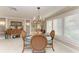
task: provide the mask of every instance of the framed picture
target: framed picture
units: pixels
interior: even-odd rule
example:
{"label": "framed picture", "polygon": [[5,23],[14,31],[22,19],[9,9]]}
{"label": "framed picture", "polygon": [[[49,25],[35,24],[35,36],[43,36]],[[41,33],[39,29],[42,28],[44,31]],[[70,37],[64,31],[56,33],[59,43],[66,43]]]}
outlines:
{"label": "framed picture", "polygon": [[11,21],[11,26],[22,26],[22,22],[15,21]]}

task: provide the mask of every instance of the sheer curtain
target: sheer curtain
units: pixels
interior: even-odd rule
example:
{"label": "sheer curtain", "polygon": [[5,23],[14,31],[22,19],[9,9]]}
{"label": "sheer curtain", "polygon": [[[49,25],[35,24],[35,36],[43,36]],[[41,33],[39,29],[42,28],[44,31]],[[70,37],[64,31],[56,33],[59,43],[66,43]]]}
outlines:
{"label": "sheer curtain", "polygon": [[49,34],[51,32],[53,24],[52,25],[52,20],[47,20],[46,23],[46,33]]}
{"label": "sheer curtain", "polygon": [[63,24],[64,26],[63,22],[63,18],[56,18],[58,19],[53,19],[53,28],[55,31],[56,35],[61,36],[63,35]]}
{"label": "sheer curtain", "polygon": [[72,15],[65,17],[65,28],[64,26],[65,30],[65,34],[64,32],[65,36],[66,36],[70,38],[74,41],[79,42],[79,14],[76,14]]}

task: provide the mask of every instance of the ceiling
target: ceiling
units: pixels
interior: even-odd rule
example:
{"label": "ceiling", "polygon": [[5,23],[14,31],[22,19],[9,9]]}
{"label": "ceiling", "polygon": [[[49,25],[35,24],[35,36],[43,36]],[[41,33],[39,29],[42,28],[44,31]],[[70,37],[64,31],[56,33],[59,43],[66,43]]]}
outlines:
{"label": "ceiling", "polygon": [[[0,6],[0,17],[8,17],[8,18],[13,17],[13,18],[22,18],[27,20],[32,19],[37,16],[37,13],[38,13],[37,8],[38,6]],[[61,14],[67,12],[77,8],[76,6],[75,7],[74,6],[69,7],[69,6],[40,6],[40,14],[43,18],[47,18],[52,16],[56,16]],[[79,7],[78,8],[79,8]]]}
{"label": "ceiling", "polygon": [[[15,17],[29,19],[33,19],[36,15],[37,17],[37,6],[0,6],[0,17]],[[48,16],[57,12],[61,10],[62,10],[68,6],[41,6],[40,9],[40,15],[45,18],[45,17],[49,17]]]}

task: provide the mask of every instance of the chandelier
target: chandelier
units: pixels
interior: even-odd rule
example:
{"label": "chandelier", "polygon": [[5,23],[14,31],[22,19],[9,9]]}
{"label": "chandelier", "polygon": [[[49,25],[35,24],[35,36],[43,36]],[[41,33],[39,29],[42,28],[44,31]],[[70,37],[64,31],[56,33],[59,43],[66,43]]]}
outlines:
{"label": "chandelier", "polygon": [[38,23],[36,24],[41,23],[45,20],[40,16],[40,7],[37,7],[37,11],[38,11],[37,15],[38,16],[33,19],[33,23]]}

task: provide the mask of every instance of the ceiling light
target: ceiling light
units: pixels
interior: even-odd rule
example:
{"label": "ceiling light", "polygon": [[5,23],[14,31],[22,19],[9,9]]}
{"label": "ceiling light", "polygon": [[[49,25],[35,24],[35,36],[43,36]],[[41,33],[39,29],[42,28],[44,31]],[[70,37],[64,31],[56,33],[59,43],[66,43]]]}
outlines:
{"label": "ceiling light", "polygon": [[39,23],[44,21],[44,18],[40,16],[40,7],[37,7],[37,16],[33,18],[33,22],[35,23]]}

